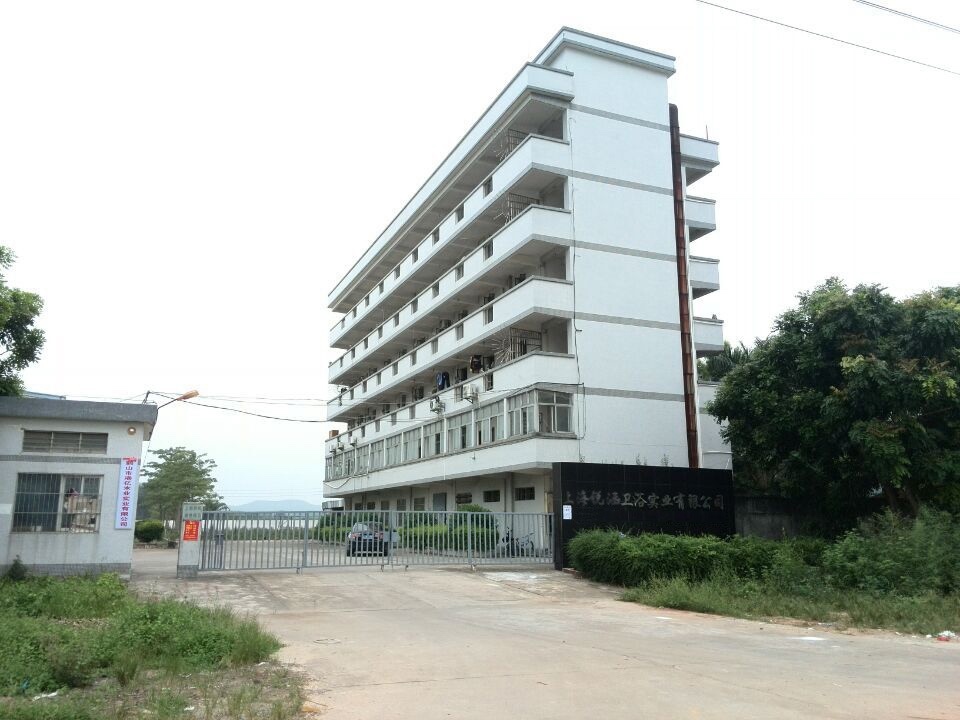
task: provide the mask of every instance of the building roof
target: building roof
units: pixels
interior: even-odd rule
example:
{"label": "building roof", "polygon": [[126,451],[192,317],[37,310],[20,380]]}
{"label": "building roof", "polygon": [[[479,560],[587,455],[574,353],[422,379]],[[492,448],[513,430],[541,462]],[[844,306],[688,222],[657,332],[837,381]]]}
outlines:
{"label": "building roof", "polygon": [[143,423],[148,426],[144,436],[149,439],[158,416],[158,407],[152,404],[118,403],[68,400],[30,397],[0,397],[0,417],[16,417],[20,418]]}

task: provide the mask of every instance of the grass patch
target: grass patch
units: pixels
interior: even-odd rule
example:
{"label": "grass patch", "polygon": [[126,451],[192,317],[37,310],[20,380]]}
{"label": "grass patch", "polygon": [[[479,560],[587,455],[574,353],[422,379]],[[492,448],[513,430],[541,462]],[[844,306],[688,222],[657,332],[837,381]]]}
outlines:
{"label": "grass patch", "polygon": [[[0,581],[0,697],[0,717],[44,720],[127,717],[136,708],[146,708],[154,718],[196,717],[193,711],[184,716],[184,708],[209,706],[196,682],[182,682],[183,678],[200,675],[215,700],[228,712],[222,697],[237,695],[229,715],[209,714],[209,718],[259,716],[246,711],[262,704],[254,690],[264,679],[247,678],[253,682],[235,683],[235,679],[269,658],[281,646],[274,637],[262,631],[254,620],[243,618],[222,607],[212,609],[170,599],[140,599],[126,589],[113,574],[94,578],[32,578]],[[265,696],[289,716],[286,689]],[[56,690],[58,696],[34,701],[33,697]],[[299,682],[290,681],[293,696],[299,697]],[[281,670],[273,665],[266,665],[274,675]],[[271,687],[282,688],[273,677]]]}
{"label": "grass patch", "polygon": [[833,623],[839,628],[881,628],[921,634],[933,634],[942,630],[960,627],[960,595],[943,596],[932,593],[916,596],[883,595],[857,590],[843,590],[826,587],[816,589],[786,590],[772,582],[742,580],[724,573],[704,580],[692,580],[682,577],[655,579],[624,592],[622,599],[653,606],[752,619],[794,618],[812,622]]}

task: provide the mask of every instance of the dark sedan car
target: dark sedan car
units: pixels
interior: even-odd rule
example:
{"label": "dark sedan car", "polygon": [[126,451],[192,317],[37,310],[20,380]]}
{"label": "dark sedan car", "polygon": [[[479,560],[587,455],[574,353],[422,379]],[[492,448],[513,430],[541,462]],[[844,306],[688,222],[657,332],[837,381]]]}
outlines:
{"label": "dark sedan car", "polygon": [[371,553],[386,554],[388,545],[385,541],[383,527],[378,523],[371,522],[367,523],[355,523],[347,537],[346,555],[351,556],[363,553]]}

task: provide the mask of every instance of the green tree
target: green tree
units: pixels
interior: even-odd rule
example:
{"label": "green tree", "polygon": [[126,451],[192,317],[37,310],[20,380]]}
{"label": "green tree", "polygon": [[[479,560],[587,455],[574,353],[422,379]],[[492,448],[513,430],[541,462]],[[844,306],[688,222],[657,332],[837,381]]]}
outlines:
{"label": "green tree", "polygon": [[847,527],[885,501],[893,511],[915,515],[923,503],[957,513],[960,505],[960,287],[942,288],[899,301],[875,285],[861,285],[850,291],[835,277],[811,292],[799,296],[799,306],[778,317],[771,337],[758,342],[747,360],[727,373],[709,410],[718,420],[729,423],[722,434],[731,442],[736,470],[773,493],[792,498],[824,517],[832,530]]}
{"label": "green tree", "polygon": [[698,361],[698,380],[718,382],[735,367],[749,360],[750,350],[741,342],[735,349],[729,342],[725,341],[722,353]]}
{"label": "green tree", "polygon": [[214,492],[216,480],[212,474],[217,464],[203,454],[179,446],[171,448],[159,449],[151,453],[160,459],[144,464],[142,474],[147,480],[140,485],[139,504],[146,514],[164,520],[176,520],[178,528],[181,518],[181,505],[185,502],[203,502],[206,509],[220,509],[224,507],[223,498]]}
{"label": "green tree", "polygon": [[34,321],[41,311],[43,306],[42,298],[35,294],[7,286],[3,271],[11,267],[15,259],[14,253],[6,247],[0,246],[0,396],[18,396],[23,394],[23,384],[18,373],[30,364],[38,359],[45,339],[43,331],[34,327]]}

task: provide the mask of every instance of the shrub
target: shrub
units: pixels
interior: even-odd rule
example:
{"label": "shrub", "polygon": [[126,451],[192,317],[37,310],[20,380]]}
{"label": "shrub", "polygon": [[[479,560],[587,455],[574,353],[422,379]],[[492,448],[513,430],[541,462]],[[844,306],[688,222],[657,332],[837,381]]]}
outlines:
{"label": "shrub", "polygon": [[457,510],[462,512],[485,513],[491,512],[490,510],[482,505],[476,504],[462,504],[457,507]]}
{"label": "shrub", "polygon": [[823,564],[827,580],[836,587],[866,590],[876,592],[896,592],[903,595],[919,595],[925,592],[944,594],[960,590],[960,523],[948,514],[924,509],[916,520],[905,520],[888,511],[863,523],[858,530],[850,531],[823,553]]}
{"label": "shrub", "polygon": [[4,578],[11,581],[16,582],[23,580],[29,575],[28,571],[25,565],[21,560],[19,556],[16,556],[14,560],[4,574]]}
{"label": "shrub", "polygon": [[165,527],[163,522],[159,520],[143,520],[135,522],[134,534],[136,539],[141,542],[146,543],[155,542],[163,537]]}

